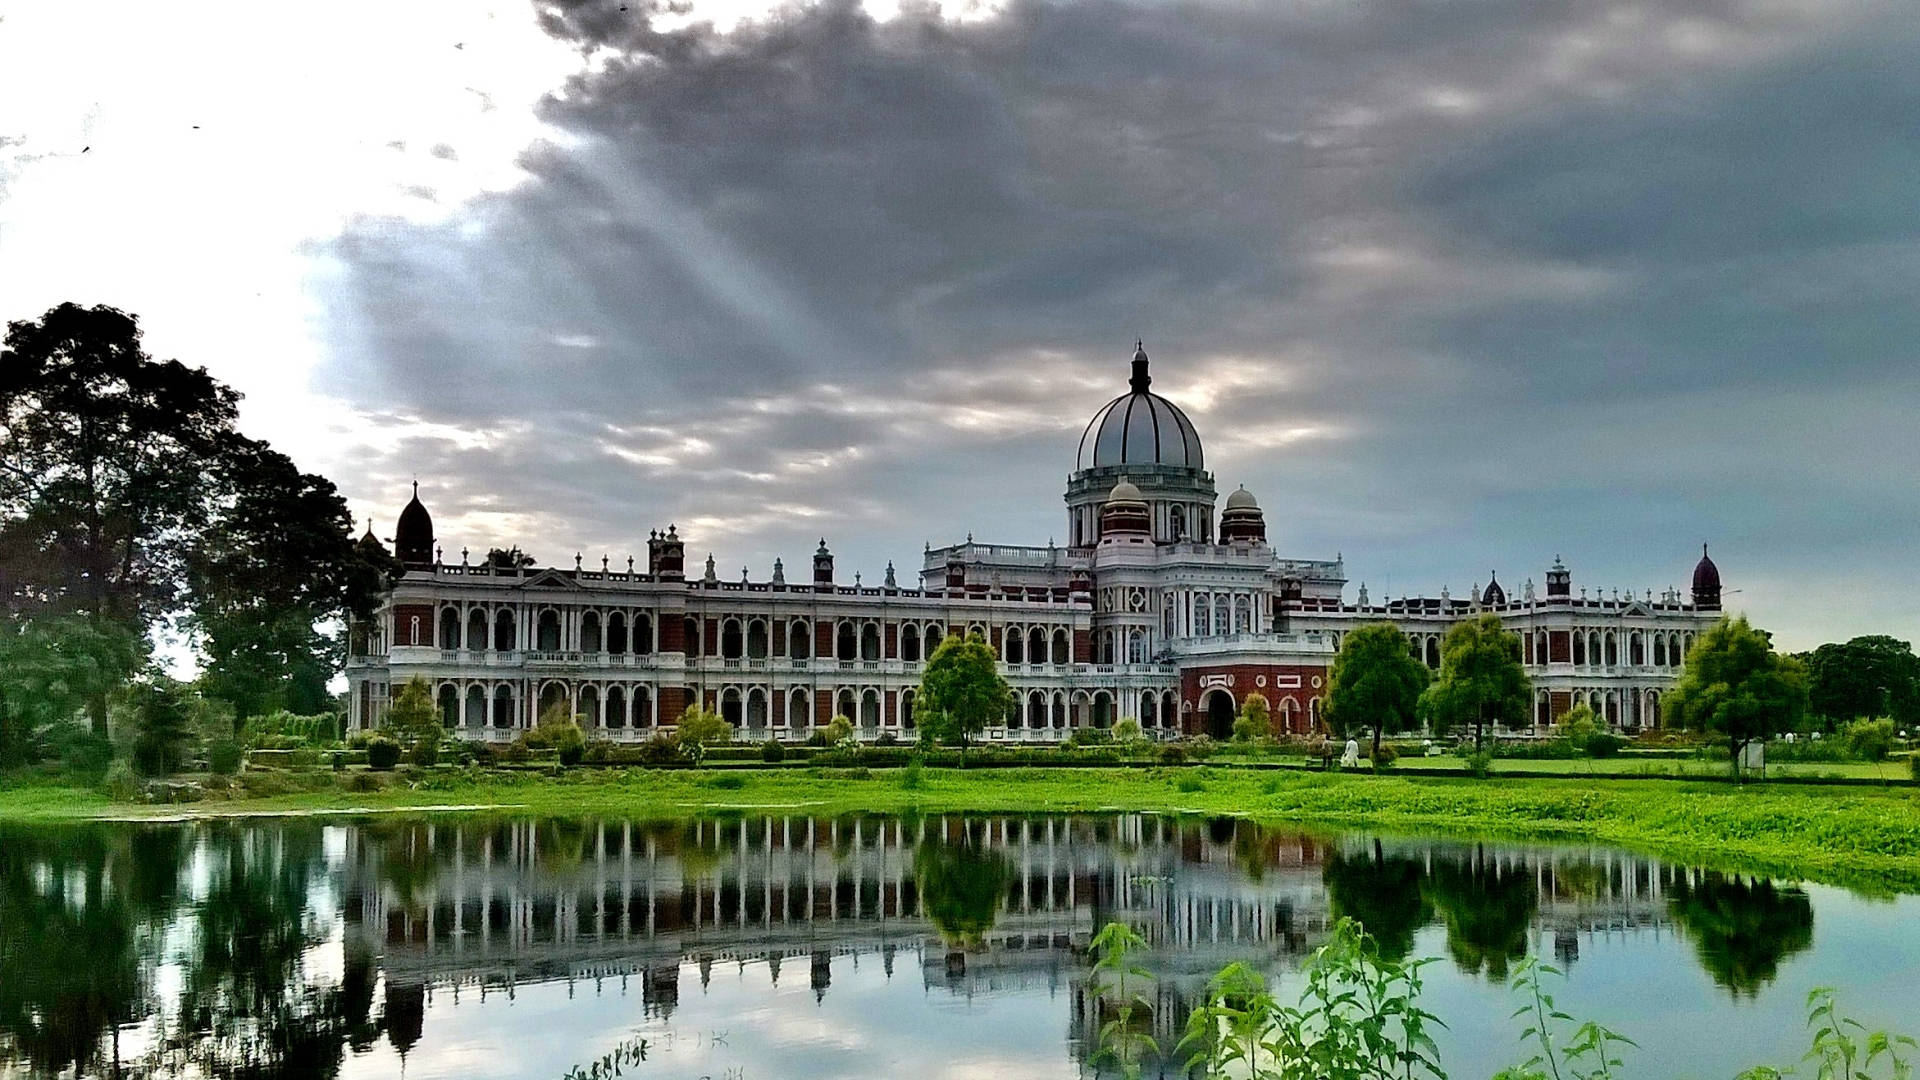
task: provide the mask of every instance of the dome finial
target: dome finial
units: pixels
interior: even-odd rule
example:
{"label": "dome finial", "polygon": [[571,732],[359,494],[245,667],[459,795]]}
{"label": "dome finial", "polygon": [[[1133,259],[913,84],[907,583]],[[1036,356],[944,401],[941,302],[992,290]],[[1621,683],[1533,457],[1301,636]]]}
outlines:
{"label": "dome finial", "polygon": [[1148,371],[1148,357],[1144,350],[1143,340],[1137,340],[1136,349],[1132,362],[1132,370],[1129,386],[1134,393],[1145,393],[1152,382]]}

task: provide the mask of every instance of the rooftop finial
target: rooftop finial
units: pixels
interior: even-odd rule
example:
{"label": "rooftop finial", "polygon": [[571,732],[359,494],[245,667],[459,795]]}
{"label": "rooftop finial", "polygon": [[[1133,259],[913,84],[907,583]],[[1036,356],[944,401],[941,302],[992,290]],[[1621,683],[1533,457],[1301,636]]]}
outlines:
{"label": "rooftop finial", "polygon": [[1149,361],[1144,349],[1143,341],[1137,339],[1136,350],[1132,362],[1132,371],[1129,385],[1134,393],[1144,393],[1150,385],[1151,379],[1148,370]]}

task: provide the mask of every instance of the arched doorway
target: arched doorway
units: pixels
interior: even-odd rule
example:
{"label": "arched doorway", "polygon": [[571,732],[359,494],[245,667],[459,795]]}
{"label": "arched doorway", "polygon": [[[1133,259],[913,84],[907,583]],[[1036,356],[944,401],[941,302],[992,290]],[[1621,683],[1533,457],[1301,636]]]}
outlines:
{"label": "arched doorway", "polygon": [[1215,740],[1226,741],[1232,737],[1232,727],[1236,715],[1236,711],[1231,694],[1225,690],[1215,689],[1208,693],[1204,702],[1203,712],[1206,718],[1206,733]]}

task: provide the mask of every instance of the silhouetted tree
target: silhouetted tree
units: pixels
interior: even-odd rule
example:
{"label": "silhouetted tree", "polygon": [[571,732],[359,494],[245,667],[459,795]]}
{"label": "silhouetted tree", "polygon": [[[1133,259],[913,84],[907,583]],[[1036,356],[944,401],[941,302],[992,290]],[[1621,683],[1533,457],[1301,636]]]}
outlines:
{"label": "silhouetted tree", "polygon": [[1832,724],[1858,719],[1886,716],[1903,725],[1920,723],[1920,661],[1908,642],[1882,635],[1858,636],[1844,643],[1823,644],[1805,657],[1808,670],[1808,705],[1811,712]]}
{"label": "silhouetted tree", "polygon": [[932,837],[918,846],[913,857],[916,881],[924,910],[946,940],[955,945],[976,944],[993,926],[1013,872],[1005,857],[975,841],[968,823],[962,821],[960,839],[955,843]]}
{"label": "silhouetted tree", "polygon": [[1538,907],[1538,889],[1531,872],[1503,868],[1479,846],[1461,858],[1437,859],[1428,879],[1427,895],[1446,924],[1448,951],[1462,971],[1476,974],[1484,970],[1489,981],[1504,982],[1510,964],[1527,953],[1530,926]]}
{"label": "silhouetted tree", "polygon": [[1336,850],[1330,853],[1322,871],[1333,917],[1350,917],[1360,922],[1375,942],[1383,959],[1398,961],[1411,952],[1414,933],[1434,919],[1434,909],[1425,892],[1426,872],[1419,860],[1385,854],[1380,840],[1373,840],[1370,851],[1359,854]]}

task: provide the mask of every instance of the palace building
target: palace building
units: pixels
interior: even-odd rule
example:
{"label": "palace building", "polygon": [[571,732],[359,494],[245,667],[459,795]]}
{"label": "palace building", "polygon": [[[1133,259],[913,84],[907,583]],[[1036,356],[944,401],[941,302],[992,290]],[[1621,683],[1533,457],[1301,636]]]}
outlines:
{"label": "palace building", "polygon": [[711,554],[697,575],[686,574],[686,540],[672,524],[649,535],[646,564],[514,567],[446,560],[418,491],[399,516],[392,549],[404,569],[372,621],[351,626],[348,675],[352,727],[377,727],[394,691],[418,675],[430,683],[449,725],[468,738],[511,739],[557,703],[583,716],[594,738],[643,739],[671,726],[695,702],[723,715],[743,738],[798,740],[843,714],[863,737],[910,736],[922,662],[946,635],[980,633],[997,651],[1018,704],[988,739],[1057,742],[1078,728],[1135,719],[1149,735],[1228,734],[1239,704],[1256,691],[1269,700],[1276,732],[1299,734],[1318,728],[1329,669],[1344,634],[1366,623],[1391,621],[1408,634],[1415,654],[1437,672],[1443,635],[1456,623],[1491,611],[1521,638],[1539,726],[1582,703],[1620,729],[1660,726],[1660,697],[1674,684],[1691,641],[1721,617],[1720,575],[1702,548],[1689,595],[1577,588],[1557,556],[1537,591],[1531,578],[1511,594],[1493,575],[1465,596],[1370,598],[1364,583],[1349,600],[1343,559],[1284,558],[1270,546],[1261,506],[1243,487],[1219,499],[1196,428],[1175,404],[1150,390],[1149,358],[1137,348],[1127,391],[1097,411],[1082,436],[1066,491],[1067,546],[961,543],[925,550],[917,582],[900,583],[891,562],[880,585],[840,582],[825,539],[813,554],[811,576],[790,582],[779,559],[765,581],[718,579]]}

